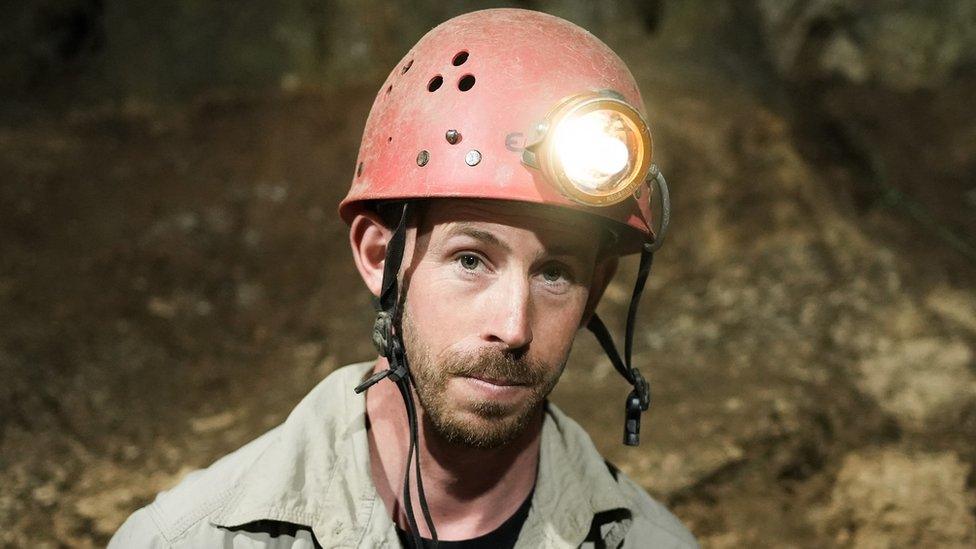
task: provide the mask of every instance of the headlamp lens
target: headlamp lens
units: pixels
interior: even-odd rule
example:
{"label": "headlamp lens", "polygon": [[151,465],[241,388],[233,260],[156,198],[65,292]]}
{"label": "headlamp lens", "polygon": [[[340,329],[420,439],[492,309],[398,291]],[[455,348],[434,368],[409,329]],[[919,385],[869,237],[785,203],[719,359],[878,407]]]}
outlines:
{"label": "headlamp lens", "polygon": [[631,170],[631,157],[637,152],[632,150],[633,139],[628,139],[627,124],[621,115],[615,111],[598,110],[563,120],[555,129],[553,139],[554,151],[567,178],[583,192],[602,194],[613,190]]}
{"label": "headlamp lens", "polygon": [[643,183],[650,165],[652,144],[649,130],[640,113],[616,95],[607,90],[603,92],[590,92],[568,97],[558,103],[538,127],[538,139],[526,147],[523,156],[523,163],[540,169],[548,180],[570,199],[587,206],[608,206],[622,201],[633,194],[636,188]]}

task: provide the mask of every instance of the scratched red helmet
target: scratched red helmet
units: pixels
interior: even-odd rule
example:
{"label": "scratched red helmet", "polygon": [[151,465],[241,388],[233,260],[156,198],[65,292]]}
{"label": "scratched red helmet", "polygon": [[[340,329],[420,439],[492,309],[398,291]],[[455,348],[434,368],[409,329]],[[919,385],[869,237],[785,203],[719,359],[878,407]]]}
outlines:
{"label": "scratched red helmet", "polygon": [[621,252],[638,251],[641,244],[655,238],[650,204],[651,188],[659,172],[651,165],[652,143],[640,92],[628,68],[610,48],[587,31],[558,17],[521,9],[491,9],[466,14],[447,21],[428,32],[402,59],[385,81],[374,102],[367,121],[350,190],[338,209],[346,223],[371,202],[433,198],[465,198],[513,200],[572,208],[610,220],[621,238]]}

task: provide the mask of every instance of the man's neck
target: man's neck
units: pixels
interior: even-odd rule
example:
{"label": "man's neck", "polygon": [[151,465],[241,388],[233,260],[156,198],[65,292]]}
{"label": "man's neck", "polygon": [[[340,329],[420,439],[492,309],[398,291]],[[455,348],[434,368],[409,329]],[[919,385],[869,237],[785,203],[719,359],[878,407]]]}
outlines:
{"label": "man's neck", "polygon": [[[513,442],[500,448],[484,449],[457,446],[441,438],[427,427],[422,408],[418,406],[420,421],[420,455],[425,495],[439,538],[445,540],[470,539],[492,531],[513,514],[532,490],[536,479],[542,421],[541,408],[526,430]],[[403,505],[402,485],[409,445],[409,432],[404,404],[398,389],[390,381],[381,381],[368,390],[366,399],[371,473],[379,495],[396,523],[405,529],[408,525]],[[430,533],[424,523],[414,477],[411,471],[411,496],[415,517],[422,536],[429,537]],[[373,371],[379,371],[387,367],[385,360],[379,359]]]}

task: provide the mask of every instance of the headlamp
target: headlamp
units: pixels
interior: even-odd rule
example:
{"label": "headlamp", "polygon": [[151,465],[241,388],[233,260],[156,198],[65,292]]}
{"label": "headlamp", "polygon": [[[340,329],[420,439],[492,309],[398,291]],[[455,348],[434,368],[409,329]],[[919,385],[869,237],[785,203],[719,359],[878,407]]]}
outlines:
{"label": "headlamp", "polygon": [[648,126],[639,112],[615,92],[605,90],[598,92],[588,92],[568,97],[557,104],[537,127],[535,139],[524,149],[522,161],[527,165],[541,170],[545,177],[570,199],[587,206],[608,206],[626,199],[644,182],[651,164],[652,142]]}

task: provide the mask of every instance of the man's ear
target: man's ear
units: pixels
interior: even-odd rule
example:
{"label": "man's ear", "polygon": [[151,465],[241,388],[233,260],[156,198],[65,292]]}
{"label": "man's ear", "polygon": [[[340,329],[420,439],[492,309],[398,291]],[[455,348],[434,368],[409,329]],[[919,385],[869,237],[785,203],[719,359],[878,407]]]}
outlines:
{"label": "man's ear", "polygon": [[365,211],[356,215],[351,224],[349,237],[354,260],[358,270],[364,282],[371,293],[378,297],[382,288],[382,282],[387,248],[392,232],[375,212]]}
{"label": "man's ear", "polygon": [[596,308],[606,289],[616,272],[618,265],[618,257],[615,255],[608,255],[598,261],[594,273],[591,284],[588,299],[584,311],[580,327],[585,327],[594,313]]}

